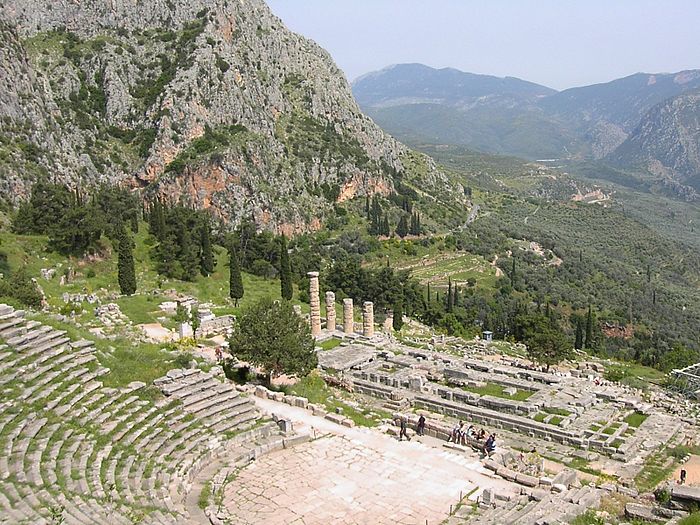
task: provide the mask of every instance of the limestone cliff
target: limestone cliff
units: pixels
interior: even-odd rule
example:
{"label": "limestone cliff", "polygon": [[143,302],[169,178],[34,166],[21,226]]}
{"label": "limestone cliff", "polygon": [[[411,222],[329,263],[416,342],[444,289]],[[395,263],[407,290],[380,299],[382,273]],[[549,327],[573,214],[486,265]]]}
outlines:
{"label": "limestone cliff", "polygon": [[120,182],[201,207],[209,207],[230,224],[252,215],[260,225],[292,232],[315,228],[336,201],[373,192],[391,193],[395,177],[420,185],[422,191],[445,192],[447,179],[424,157],[418,170],[411,152],[383,132],[358,109],[346,80],[324,49],[285,28],[261,0],[5,0],[0,27],[0,190],[14,201],[23,197],[34,179],[43,172],[74,185]]}

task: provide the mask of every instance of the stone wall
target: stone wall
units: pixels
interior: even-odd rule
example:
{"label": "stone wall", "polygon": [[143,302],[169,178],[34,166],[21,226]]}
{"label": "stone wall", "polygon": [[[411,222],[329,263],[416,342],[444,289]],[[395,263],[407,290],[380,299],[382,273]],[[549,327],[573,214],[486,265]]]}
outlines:
{"label": "stone wall", "polygon": [[197,338],[202,338],[212,334],[220,334],[232,327],[235,320],[235,317],[231,315],[224,315],[216,318],[202,321],[195,333]]}

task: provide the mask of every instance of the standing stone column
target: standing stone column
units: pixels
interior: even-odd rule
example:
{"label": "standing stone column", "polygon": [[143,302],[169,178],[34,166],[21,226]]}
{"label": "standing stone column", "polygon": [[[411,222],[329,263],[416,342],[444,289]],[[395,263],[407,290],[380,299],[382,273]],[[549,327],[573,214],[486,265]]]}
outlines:
{"label": "standing stone column", "polygon": [[310,316],[311,332],[313,337],[318,337],[321,333],[320,297],[319,294],[319,272],[309,272],[308,275],[310,283],[309,285],[310,305]]}
{"label": "standing stone column", "polygon": [[354,313],[353,302],[352,298],[347,298],[343,300],[343,327],[345,334],[352,334],[354,331]]}
{"label": "standing stone column", "polygon": [[325,293],[326,308],[327,330],[330,332],[334,332],[336,329],[336,321],[335,298],[335,293],[330,291]]}
{"label": "standing stone column", "polygon": [[363,335],[366,337],[372,337],[374,334],[374,325],[373,306],[372,302],[366,301],[363,305]]}

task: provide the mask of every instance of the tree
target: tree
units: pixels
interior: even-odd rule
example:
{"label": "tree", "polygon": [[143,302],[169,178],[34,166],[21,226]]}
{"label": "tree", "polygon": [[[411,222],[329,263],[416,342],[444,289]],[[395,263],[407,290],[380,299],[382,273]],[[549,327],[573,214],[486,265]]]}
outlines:
{"label": "tree", "polygon": [[409,228],[405,214],[402,214],[399,220],[398,224],[396,228],[396,233],[401,239],[407,236],[409,232]]}
{"label": "tree", "polygon": [[584,332],[583,321],[579,318],[576,323],[574,348],[577,350],[581,350],[583,348],[584,340],[583,341],[584,336]]}
{"label": "tree", "polygon": [[117,230],[118,254],[118,282],[122,295],[133,295],[137,287],[134,261],[133,254],[133,243],[127,232],[123,226]]}
{"label": "tree", "polygon": [[545,366],[549,370],[550,366],[558,363],[571,356],[571,348],[563,333],[545,316],[541,314],[524,316],[523,323],[524,335],[523,340],[527,346],[528,355],[531,360]]}
{"label": "tree", "polygon": [[189,318],[186,307],[182,303],[178,301],[175,314],[174,319],[177,323],[182,323],[187,322]]}
{"label": "tree", "polygon": [[453,312],[454,302],[453,290],[452,285],[451,278],[448,278],[448,289],[446,301],[446,308],[447,312]]}
{"label": "tree", "polygon": [[229,283],[230,291],[229,289],[230,296],[234,301],[235,306],[238,306],[238,302],[244,295],[244,290],[242,280],[240,265],[235,248],[232,245],[229,249],[229,262],[230,276]]}
{"label": "tree", "polygon": [[297,315],[289,301],[274,301],[268,297],[263,297],[259,301],[243,310],[236,323],[229,344],[232,352],[240,360],[248,362],[263,369],[269,383],[272,378],[284,373],[301,377],[306,375],[316,368],[317,362],[314,339],[311,334],[309,325]]}
{"label": "tree", "polygon": [[584,348],[588,349],[592,348],[593,344],[593,328],[594,322],[592,310],[592,306],[589,305],[587,317],[586,322],[585,331]]}
{"label": "tree", "polygon": [[403,300],[399,299],[394,303],[393,312],[393,321],[392,325],[394,330],[398,332],[402,329],[403,323]]}
{"label": "tree", "polygon": [[281,295],[284,300],[291,300],[293,296],[293,288],[291,266],[287,245],[286,236],[282,235],[280,239],[280,267]]}
{"label": "tree", "polygon": [[190,313],[190,323],[196,340],[196,330],[200,327],[201,323],[199,315],[198,306],[192,306]]}
{"label": "tree", "polygon": [[30,199],[21,205],[18,212],[13,221],[12,228],[16,233],[25,234],[48,234],[61,220],[65,213],[73,204],[73,197],[70,191],[65,185],[49,183],[39,179],[32,187]]}
{"label": "tree", "polygon": [[[25,268],[20,268],[8,277],[0,278],[0,298],[7,297],[16,300],[22,305],[38,309],[42,306],[42,300],[43,298],[36,285],[31,279]],[[4,300],[0,299],[0,304]]]}
{"label": "tree", "polygon": [[149,217],[149,231],[155,238],[161,239],[165,232],[165,220],[163,206],[159,199],[155,199],[151,205]]}
{"label": "tree", "polygon": [[75,202],[72,206],[66,209],[56,224],[49,228],[48,234],[49,238],[49,246],[54,250],[64,255],[72,255],[80,257],[84,255],[90,250],[95,249],[102,233],[102,226],[99,219],[99,215],[90,207]]}
{"label": "tree", "polygon": [[205,217],[201,224],[200,231],[201,254],[200,261],[200,270],[203,276],[210,276],[214,271],[215,265],[211,242],[211,229],[208,217]]}
{"label": "tree", "polygon": [[420,235],[421,233],[420,216],[418,212],[414,212],[411,216],[409,231],[411,235]]}

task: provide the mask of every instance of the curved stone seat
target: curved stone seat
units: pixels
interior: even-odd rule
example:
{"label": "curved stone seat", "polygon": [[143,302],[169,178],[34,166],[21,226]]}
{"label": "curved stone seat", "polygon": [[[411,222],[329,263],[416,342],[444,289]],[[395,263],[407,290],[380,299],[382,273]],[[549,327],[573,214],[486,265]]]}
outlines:
{"label": "curved stone seat", "polygon": [[250,428],[260,416],[253,403],[229,385],[200,370],[172,371],[159,385],[167,396],[154,402],[147,396],[140,397],[141,384],[133,383],[123,388],[106,388],[100,379],[109,370],[99,366],[95,346],[89,341],[72,341],[65,332],[24,318],[24,314],[0,305],[0,409],[0,524],[5,517],[12,523],[49,524],[51,508],[61,508],[65,524],[129,525],[135,516],[142,516],[142,523],[166,525],[191,523],[185,502],[193,480],[200,470],[233,443],[232,434]]}

